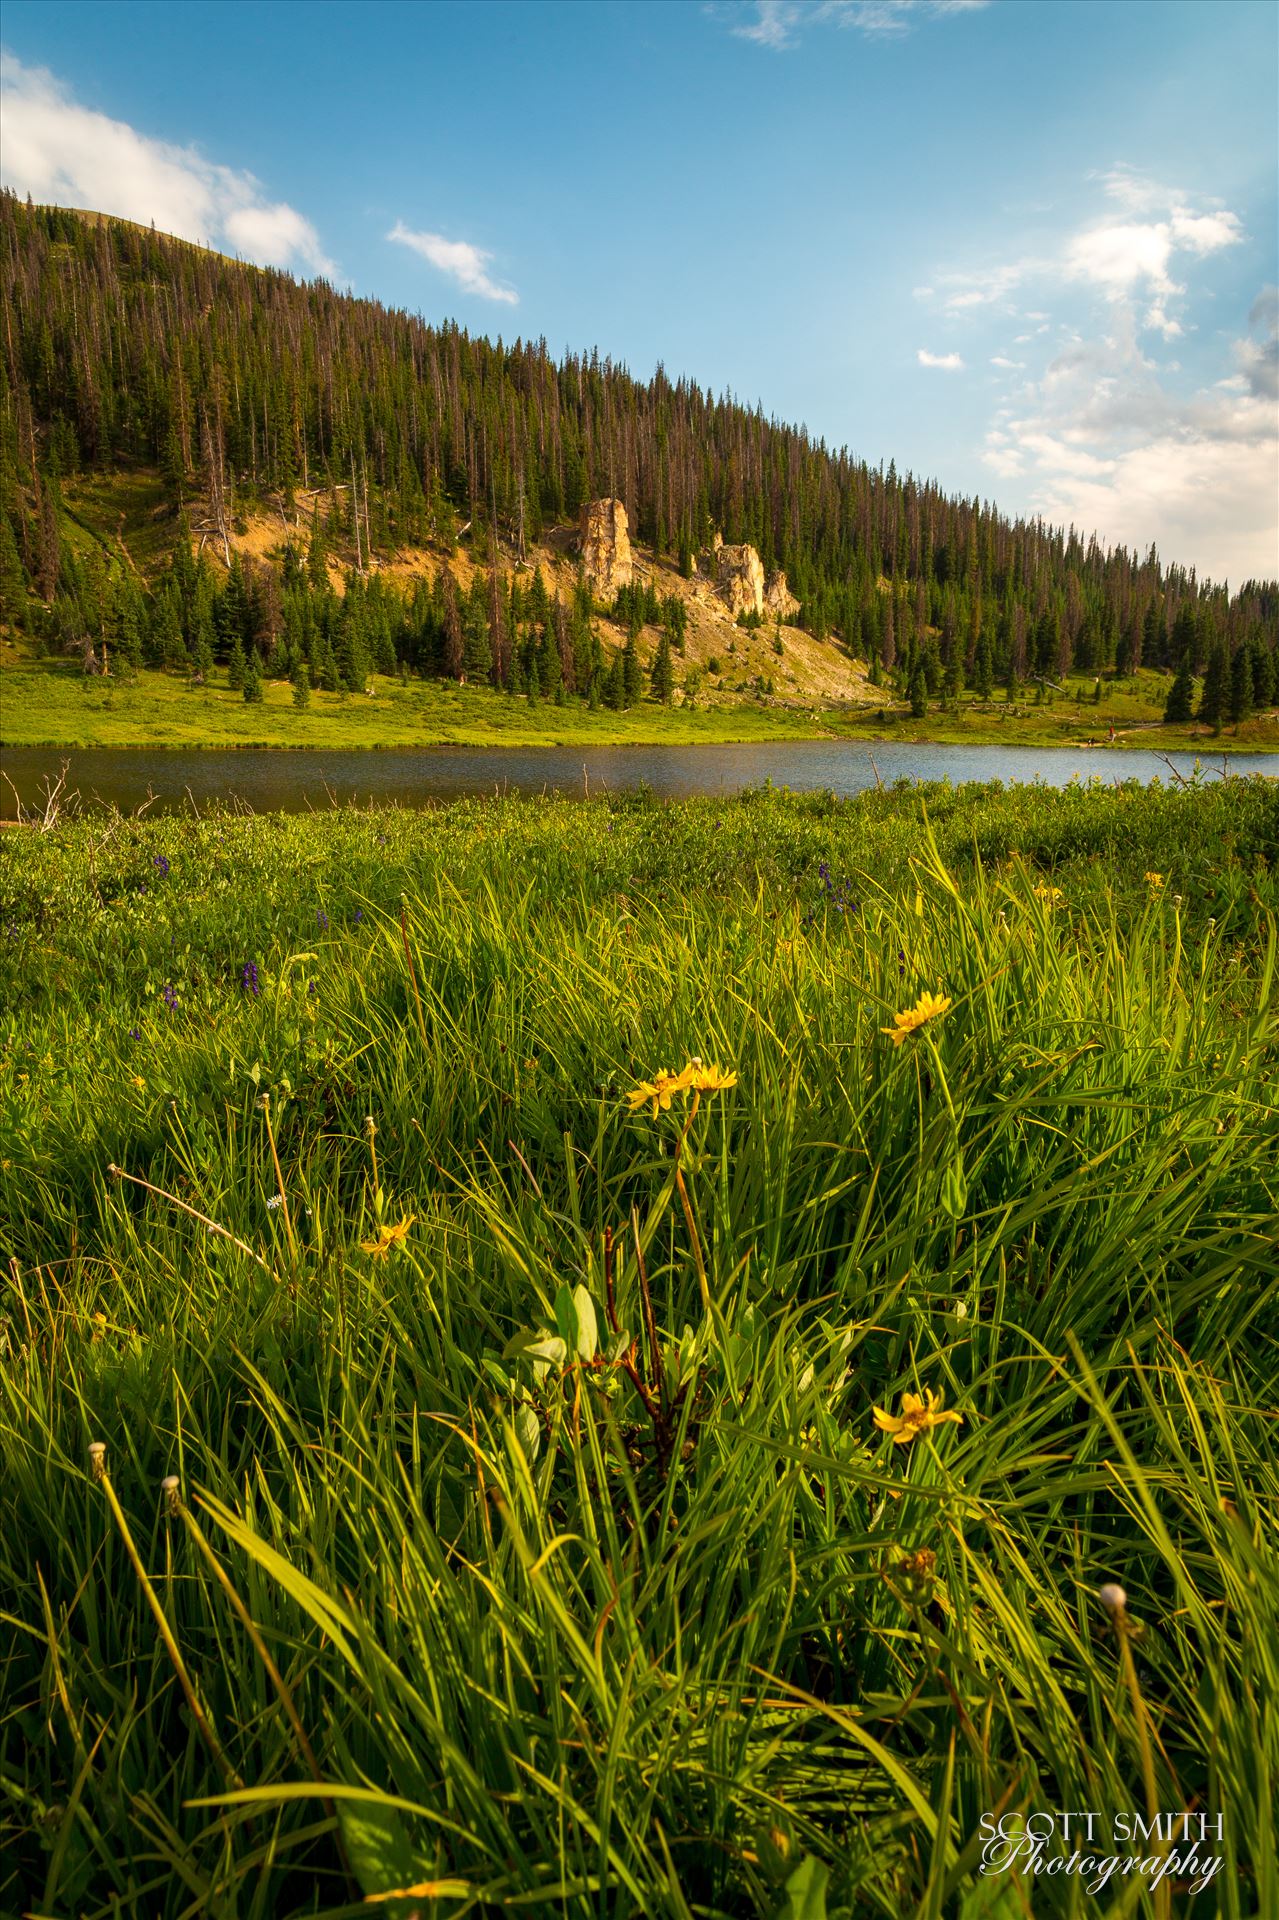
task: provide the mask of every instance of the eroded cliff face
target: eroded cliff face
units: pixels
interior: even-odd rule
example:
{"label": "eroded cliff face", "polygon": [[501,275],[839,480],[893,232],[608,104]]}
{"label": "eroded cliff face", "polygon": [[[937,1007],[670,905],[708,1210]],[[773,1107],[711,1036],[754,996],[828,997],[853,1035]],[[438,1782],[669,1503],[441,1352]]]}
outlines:
{"label": "eroded cliff face", "polygon": [[778,569],[769,575],[764,591],[764,608],[769,615],[784,622],[788,621],[799,611],[800,603],[789,588],[784,571]]}
{"label": "eroded cliff face", "polygon": [[587,579],[602,598],[612,600],[620,587],[632,584],[633,570],[626,509],[619,499],[608,498],[583,505],[579,522],[580,558]]}
{"label": "eroded cliff face", "polygon": [[758,553],[751,545],[730,546],[720,544],[715,552],[716,586],[734,618],[743,613],[763,614],[764,606],[765,575]]}

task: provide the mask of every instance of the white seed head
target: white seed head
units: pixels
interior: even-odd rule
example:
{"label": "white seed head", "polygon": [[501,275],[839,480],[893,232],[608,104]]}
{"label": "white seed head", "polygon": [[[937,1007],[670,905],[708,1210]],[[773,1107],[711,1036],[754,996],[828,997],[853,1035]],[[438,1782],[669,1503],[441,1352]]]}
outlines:
{"label": "white seed head", "polygon": [[968,1308],[966,1302],[960,1301],[955,1304],[954,1310],[954,1315],[956,1319],[963,1320],[968,1317]]}
{"label": "white seed head", "polygon": [[1116,1583],[1105,1583],[1099,1588],[1097,1597],[1106,1611],[1113,1616],[1124,1611],[1127,1605],[1126,1591]]}
{"label": "white seed head", "polygon": [[171,1514],[175,1514],[179,1511],[180,1503],[179,1489],[180,1485],[179,1476],[172,1474],[165,1477],[161,1483],[161,1488],[164,1495],[167,1511]]}
{"label": "white seed head", "polygon": [[95,1480],[101,1480],[105,1474],[106,1443],[99,1441],[90,1443],[88,1450],[91,1464]]}

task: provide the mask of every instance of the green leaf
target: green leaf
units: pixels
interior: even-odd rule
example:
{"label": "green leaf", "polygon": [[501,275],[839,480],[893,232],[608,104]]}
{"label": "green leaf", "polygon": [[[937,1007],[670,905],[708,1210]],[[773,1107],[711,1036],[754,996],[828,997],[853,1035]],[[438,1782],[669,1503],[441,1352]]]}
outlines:
{"label": "green leaf", "polygon": [[562,1284],[556,1292],[554,1310],[557,1330],[568,1351],[575,1351],[577,1346],[578,1322],[575,1298],[567,1284]]}
{"label": "green leaf", "polygon": [[530,1463],[535,1460],[539,1452],[541,1436],[541,1426],[535,1411],[531,1406],[524,1405],[516,1412],[513,1423],[516,1436],[526,1458]]}
{"label": "green leaf", "polygon": [[829,1875],[829,1869],[813,1855],[807,1855],[785,1881],[785,1898],[775,1920],[826,1920],[826,1892]]}
{"label": "green leaf", "polygon": [[967,1206],[967,1186],[961,1157],[957,1149],[955,1156],[947,1167],[942,1183],[940,1200],[943,1210],[953,1219],[961,1218]]}
{"label": "green leaf", "polygon": [[568,1358],[568,1348],[565,1341],[555,1334],[524,1330],[510,1341],[503,1354],[503,1359],[510,1360],[524,1359],[530,1362],[535,1379],[540,1381],[551,1367],[562,1367]]}
{"label": "green leaf", "polygon": [[588,1361],[594,1359],[598,1345],[598,1326],[596,1312],[590,1294],[583,1285],[578,1285],[574,1290],[572,1298],[576,1314],[576,1338],[573,1344],[580,1359]]}
{"label": "green leaf", "polygon": [[338,1816],[347,1858],[365,1896],[408,1886],[424,1877],[397,1810],[379,1801],[341,1801],[338,1806]]}

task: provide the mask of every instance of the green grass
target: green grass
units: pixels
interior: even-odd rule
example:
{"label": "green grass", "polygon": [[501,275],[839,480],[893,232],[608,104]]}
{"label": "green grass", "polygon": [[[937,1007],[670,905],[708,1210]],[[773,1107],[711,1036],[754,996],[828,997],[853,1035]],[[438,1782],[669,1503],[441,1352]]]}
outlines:
{"label": "green grass", "polygon": [[[1211,1914],[1238,1920],[1279,1910],[1274,1811],[1279,1768],[1276,1387],[1276,788],[1253,779],[1203,787],[888,791],[850,801],[755,794],[720,803],[467,802],[438,812],[140,821],[105,815],[0,839],[0,1243],[10,1275],[0,1323],[1,1908],[53,1915],[493,1914],[955,1917]],[[982,1814],[1089,1809],[1104,1821],[1152,1806],[1222,1816],[1224,1865],[1200,1895],[1127,1876],[1093,1898],[1076,1876],[979,1877]],[[737,1075],[730,1089],[632,1113],[626,1090],[696,1055]],[[878,1432],[873,1412],[928,1388],[963,1418],[899,1447]],[[928,989],[953,1004],[898,1048],[880,1030]],[[1118,1623],[1096,1599],[1108,1580],[1128,1590]],[[362,1247],[411,1220],[383,1258]]]}
{"label": "green grass", "polygon": [[[1061,690],[1037,704],[1033,690],[1022,689],[1011,703],[1001,694],[986,702],[966,688],[952,711],[933,706],[925,717],[915,720],[904,706],[887,709],[882,719],[875,710],[839,717],[838,728],[851,734],[897,740],[1025,746],[1065,746],[1085,742],[1158,751],[1187,750],[1219,758],[1224,752],[1279,752],[1279,716],[1270,711],[1218,731],[1207,725],[1166,725],[1162,718],[1171,676],[1143,669],[1122,680],[1102,679],[1102,701],[1093,700],[1094,679],[1069,675]],[[1107,737],[1112,723],[1117,737],[1112,744]]]}
{"label": "green grass", "polygon": [[1279,751],[1279,726],[1262,717],[1216,736],[1211,729],[1156,725],[1167,688],[1161,676],[1147,675],[1119,687],[1101,708],[1086,700],[1058,700],[1052,707],[977,701],[966,694],[954,715],[935,710],[919,721],[902,709],[801,711],[741,700],[732,704],[665,709],[649,700],[626,712],[591,711],[575,701],[563,707],[437,681],[374,679],[375,697],[313,692],[308,710],[296,711],[288,683],[267,682],[262,704],[250,705],[225,684],[224,671],[208,689],[191,689],[180,676],[146,670],[120,683],[86,677],[76,662],[39,660],[11,641],[0,645],[0,744],[56,748],[132,746],[354,748],[450,744],[480,746],[687,744],[823,737],[1022,746],[1067,745],[1091,738],[1104,745],[1110,717],[1122,732],[1118,745],[1165,751],[1187,749],[1215,756],[1227,751]]}
{"label": "green grass", "polygon": [[86,677],[75,663],[34,663],[5,648],[0,666],[0,727],[4,746],[108,746],[376,748],[443,744],[517,747],[565,744],[684,744],[805,737],[828,730],[812,716],[747,705],[697,709],[689,713],[648,702],[622,713],[510,697],[490,689],[419,680],[407,684],[377,676],[374,697],[313,692],[308,709],[296,711],[287,682],[266,682],[261,704],[248,704],[225,684],[224,672],[212,688],[192,690],[177,676],[147,670],[119,686]]}

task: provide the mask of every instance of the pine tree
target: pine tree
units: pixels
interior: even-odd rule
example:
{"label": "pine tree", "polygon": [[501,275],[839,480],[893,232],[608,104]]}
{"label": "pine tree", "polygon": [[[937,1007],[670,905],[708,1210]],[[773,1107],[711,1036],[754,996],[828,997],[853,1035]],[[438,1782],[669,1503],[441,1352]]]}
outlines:
{"label": "pine tree", "polygon": [[213,665],[213,656],[211,644],[207,639],[201,638],[197,642],[192,655],[192,676],[193,684],[198,683],[207,687],[212,677]]}
{"label": "pine tree", "polygon": [[456,582],[452,570],[446,567],[441,570],[436,584],[439,590],[443,639],[442,664],[445,677],[460,681],[464,670],[464,639],[461,612]]}
{"label": "pine tree", "polygon": [[309,706],[311,698],[311,685],[309,671],[304,661],[298,660],[292,675],[292,696],[294,707],[299,710],[304,710]]}
{"label": "pine tree", "polygon": [[1199,721],[1213,726],[1215,731],[1220,731],[1228,706],[1230,694],[1230,665],[1224,641],[1218,639],[1214,644],[1208,658],[1197,715]]}
{"label": "pine tree", "polygon": [[643,673],[634,636],[628,638],[621,655],[623,676],[623,706],[629,707],[639,702],[643,693]]}
{"label": "pine tree", "polygon": [[922,660],[918,660],[909,681],[909,698],[911,715],[915,718],[923,718],[927,712],[927,683]]}
{"label": "pine tree", "polygon": [[994,665],[989,635],[983,630],[977,645],[974,665],[975,689],[979,699],[987,701],[992,697],[994,678]]}
{"label": "pine tree", "polygon": [[669,635],[663,629],[657,648],[651,674],[651,685],[654,698],[664,705],[671,703],[675,683]]}
{"label": "pine tree", "polygon": [[264,701],[263,689],[258,657],[256,649],[250,649],[245,668],[242,687],[242,697],[246,703],[256,704]]}
{"label": "pine tree", "polygon": [[14,628],[23,626],[27,616],[28,600],[24,571],[13,527],[7,514],[0,510],[0,618]]}
{"label": "pine tree", "polygon": [[1185,654],[1179,665],[1165,704],[1164,717],[1165,724],[1185,724],[1191,720],[1193,709],[1194,677],[1190,656]]}
{"label": "pine tree", "polygon": [[1249,718],[1254,710],[1253,668],[1251,650],[1247,644],[1241,644],[1236,650],[1232,664],[1229,709],[1231,722],[1237,727],[1241,722]]}
{"label": "pine tree", "polygon": [[231,689],[237,691],[243,690],[246,676],[246,661],[244,651],[238,635],[236,635],[230,649],[228,668],[228,684]]}
{"label": "pine tree", "polygon": [[488,681],[492,669],[493,661],[490,638],[487,589],[483,575],[476,570],[463,617],[463,672],[468,682],[481,685]]}

